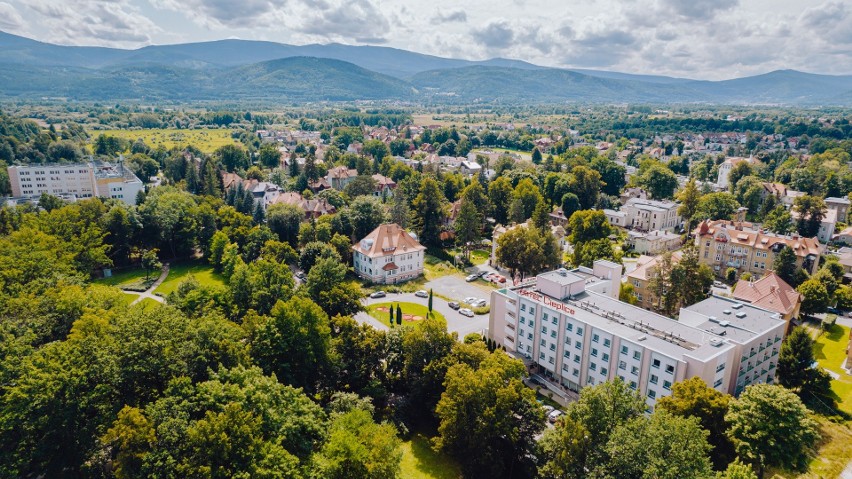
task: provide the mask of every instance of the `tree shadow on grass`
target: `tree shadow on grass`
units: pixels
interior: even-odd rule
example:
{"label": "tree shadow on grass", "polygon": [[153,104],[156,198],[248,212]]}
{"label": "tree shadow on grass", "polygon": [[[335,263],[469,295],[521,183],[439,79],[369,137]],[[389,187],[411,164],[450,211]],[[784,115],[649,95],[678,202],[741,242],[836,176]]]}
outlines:
{"label": "tree shadow on grass", "polygon": [[417,434],[411,437],[411,450],[416,462],[415,468],[421,473],[429,477],[436,479],[457,479],[461,477],[460,471],[456,465],[452,463],[450,459],[432,449],[429,439],[421,434]]}

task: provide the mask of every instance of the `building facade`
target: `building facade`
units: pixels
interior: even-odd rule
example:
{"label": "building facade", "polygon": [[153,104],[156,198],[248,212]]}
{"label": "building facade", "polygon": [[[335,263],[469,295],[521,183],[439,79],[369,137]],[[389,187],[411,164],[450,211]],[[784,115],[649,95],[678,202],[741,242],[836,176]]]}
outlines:
{"label": "building facade", "polygon": [[[618,377],[645,396],[648,407],[651,411],[659,398],[670,395],[673,383],[698,376],[710,387],[724,393],[738,394],[747,384],[774,383],[778,352],[786,324],[774,313],[722,298],[713,298],[681,311],[681,320],[677,322],[617,300],[622,266],[606,261],[596,261],[593,268],[564,269],[538,275],[533,282],[494,291],[491,297],[489,336],[528,364],[540,370],[543,376],[565,389],[574,391]],[[737,314],[725,314],[726,309]]]}
{"label": "building facade", "polygon": [[735,268],[739,275],[746,272],[759,277],[771,269],[776,255],[785,245],[792,249],[796,257],[796,265],[811,274],[815,273],[818,267],[820,256],[825,252],[825,246],[821,244],[817,238],[805,238],[797,235],[785,236],[754,229],[754,225],[726,220],[706,221],[699,225],[695,231],[695,243],[699,250],[699,257],[701,261],[711,267],[717,275],[724,275],[728,268]]}
{"label": "building facade", "polygon": [[643,231],[652,231],[656,230],[665,231],[670,231],[681,228],[683,222],[677,213],[678,203],[670,201],[664,201],[650,200],[638,198],[632,198],[627,201],[620,211],[625,214],[625,228]]}
{"label": "building facade", "polygon": [[410,280],[422,275],[426,248],[419,243],[415,237],[396,224],[382,224],[352,247],[354,268],[357,275],[371,282],[381,284],[394,284]]}
{"label": "building facade", "polygon": [[[663,256],[646,256],[642,255],[637,260],[637,265],[635,269],[626,275],[627,281],[633,286],[635,295],[638,301],[637,306],[651,311],[657,299],[650,286],[651,281],[654,276],[660,260]],[[671,261],[673,265],[679,262],[682,257],[682,253],[678,251],[672,253]]]}
{"label": "building facade", "polygon": [[659,254],[668,251],[673,251],[677,249],[682,245],[681,236],[674,233],[655,230],[648,233],[632,231],[628,232],[627,243],[636,253],[643,254]]}
{"label": "building facade", "polygon": [[141,180],[121,163],[115,164],[98,161],[76,164],[14,165],[7,168],[13,197],[35,197],[45,193],[53,195],[73,195],[79,198],[88,198],[97,197],[118,199],[130,205],[135,204],[137,195],[144,187]]}

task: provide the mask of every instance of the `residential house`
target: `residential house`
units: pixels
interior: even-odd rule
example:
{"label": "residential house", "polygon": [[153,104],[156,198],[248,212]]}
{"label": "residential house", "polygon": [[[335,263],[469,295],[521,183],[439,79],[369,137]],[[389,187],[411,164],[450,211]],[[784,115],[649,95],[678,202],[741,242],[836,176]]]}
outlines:
{"label": "residential house", "polygon": [[801,268],[810,274],[814,274],[818,268],[820,256],[825,252],[825,246],[816,238],[804,238],[796,234],[788,236],[780,235],[756,229],[752,224],[725,220],[704,220],[694,231],[695,243],[699,250],[699,257],[701,261],[711,267],[718,276],[724,275],[728,268],[735,268],[739,275],[746,272],[759,276],[772,269],[774,258],[784,246],[790,247],[795,254],[797,268]]}
{"label": "residential house", "polygon": [[610,209],[604,209],[602,210],[606,217],[610,225],[615,226],[622,228],[628,228],[628,216],[626,212],[612,210]]}
{"label": "residential house", "polygon": [[342,191],[345,187],[359,175],[356,169],[350,169],[344,166],[337,166],[329,170],[326,177],[327,181],[331,188]]}
{"label": "residential house", "polygon": [[474,176],[479,174],[482,168],[477,162],[473,161],[460,161],[460,170],[461,174],[468,176]]}
{"label": "residential house", "polygon": [[644,200],[648,199],[648,195],[647,191],[641,188],[637,187],[631,187],[625,189],[621,194],[619,198],[622,205],[626,204],[630,199],[636,198]]}
{"label": "residential house", "polygon": [[676,250],[681,246],[682,240],[680,235],[673,233],[656,230],[647,233],[643,232],[633,231],[628,231],[627,243],[636,253],[653,255]]}
{"label": "residential house", "polygon": [[371,176],[376,183],[376,189],[373,195],[384,198],[389,198],[393,197],[393,193],[397,186],[396,182],[394,182],[391,178],[384,176],[380,174],[375,174]]}
{"label": "residential house", "polygon": [[[650,286],[650,282],[654,275],[657,267],[662,258],[662,255],[654,256],[641,255],[637,260],[637,265],[635,269],[626,275],[627,282],[633,285],[634,289],[634,293],[638,301],[637,305],[645,309],[649,310],[653,308],[655,299]],[[673,265],[679,262],[682,257],[682,253],[678,251],[672,253],[671,260]]]}
{"label": "residential house", "polygon": [[296,192],[286,192],[280,194],[273,202],[273,204],[290,204],[301,208],[305,213],[305,219],[315,219],[326,214],[332,214],[336,212],[336,208],[323,198],[318,198],[306,199],[300,194]]}
{"label": "residential house", "polygon": [[824,199],[828,211],[834,211],[836,216],[836,221],[842,223],[848,223],[848,216],[851,202],[848,198],[828,197]]}
{"label": "residential house", "polygon": [[569,218],[566,217],[562,209],[563,208],[558,208],[548,214],[552,225],[566,226],[568,222]]}
{"label": "residential house", "polygon": [[852,246],[852,227],[848,227],[843,230],[837,234],[832,237],[832,241],[835,243],[839,243]]}
{"label": "residential house", "polygon": [[380,225],[356,244],[352,246],[354,270],[359,277],[378,284],[394,284],[410,280],[422,275],[426,247],[421,245],[413,234],[406,231],[397,224],[390,223]]}
{"label": "residential house", "polygon": [[752,164],[758,161],[751,157],[747,158],[739,157],[728,157],[719,167],[717,179],[717,186],[722,189],[727,189],[729,186],[729,182],[728,178],[730,173],[735,166],[740,163],[745,162]]}
{"label": "residential house", "polygon": [[[829,243],[833,238],[836,227],[838,210],[834,209],[826,209],[818,230],[817,237],[822,243]],[[790,213],[795,223],[799,219],[800,215],[797,211],[793,210]]]}
{"label": "residential house", "polygon": [[734,287],[733,296],[737,300],[749,303],[761,308],[779,313],[788,324],[789,333],[791,320],[798,317],[803,296],[775,273],[771,271],[757,281],[751,280],[739,280]]}
{"label": "residential house", "polygon": [[671,201],[647,200],[649,199],[632,198],[627,201],[620,211],[626,214],[626,228],[642,231],[652,231],[656,230],[669,231],[681,228],[683,221],[677,213],[679,204]]}

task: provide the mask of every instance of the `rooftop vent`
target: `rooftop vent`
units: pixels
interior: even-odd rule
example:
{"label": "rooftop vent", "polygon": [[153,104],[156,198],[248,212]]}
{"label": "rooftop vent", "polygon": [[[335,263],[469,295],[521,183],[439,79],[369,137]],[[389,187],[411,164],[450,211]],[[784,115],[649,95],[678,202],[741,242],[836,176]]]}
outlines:
{"label": "rooftop vent", "polygon": [[721,346],[723,344],[723,340],[719,338],[711,338],[709,342],[711,346],[717,347]]}
{"label": "rooftop vent", "polygon": [[727,315],[729,315],[733,312],[731,310],[727,309],[722,311],[724,312],[723,313]]}
{"label": "rooftop vent", "polygon": [[647,339],[647,336],[645,335],[643,335],[637,338],[638,341],[643,341]]}
{"label": "rooftop vent", "polygon": [[709,315],[708,320],[712,322],[717,322],[717,317],[715,316],[710,316]]}
{"label": "rooftop vent", "polygon": [[740,303],[737,303],[732,306],[733,309],[740,309],[744,306]]}
{"label": "rooftop vent", "polygon": [[558,274],[563,277],[567,277],[568,270],[564,268],[559,268],[557,271]]}
{"label": "rooftop vent", "polygon": [[744,312],[739,312],[741,313],[737,313],[736,316],[738,318],[744,318],[746,317],[746,313]]}
{"label": "rooftop vent", "polygon": [[724,321],[722,321],[718,324],[723,327],[728,327],[730,324],[730,322],[726,320]]}

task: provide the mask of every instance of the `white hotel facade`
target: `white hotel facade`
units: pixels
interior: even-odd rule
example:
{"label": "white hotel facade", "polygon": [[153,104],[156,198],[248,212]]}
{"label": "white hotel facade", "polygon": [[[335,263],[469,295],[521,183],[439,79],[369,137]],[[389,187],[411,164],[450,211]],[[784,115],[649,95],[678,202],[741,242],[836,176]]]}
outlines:
{"label": "white hotel facade", "polygon": [[118,199],[130,205],[135,204],[137,195],[144,187],[142,181],[130,170],[121,163],[115,164],[98,161],[92,161],[87,163],[71,164],[15,165],[7,167],[13,197],[36,197],[44,193],[55,195],[72,195],[81,199],[97,197]]}
{"label": "white hotel facade", "polygon": [[621,282],[621,266],[608,261],[596,261],[593,268],[563,269],[538,275],[534,281],[514,287],[493,291],[488,335],[530,365],[536,365],[546,378],[568,390],[578,391],[583,387],[619,377],[646,397],[649,409],[653,409],[658,399],[671,394],[672,383],[698,376],[709,386],[723,393],[738,394],[749,384],[774,382],[778,355],[786,324],[778,314],[725,298],[713,297],[681,310],[679,322],[617,300]]}

